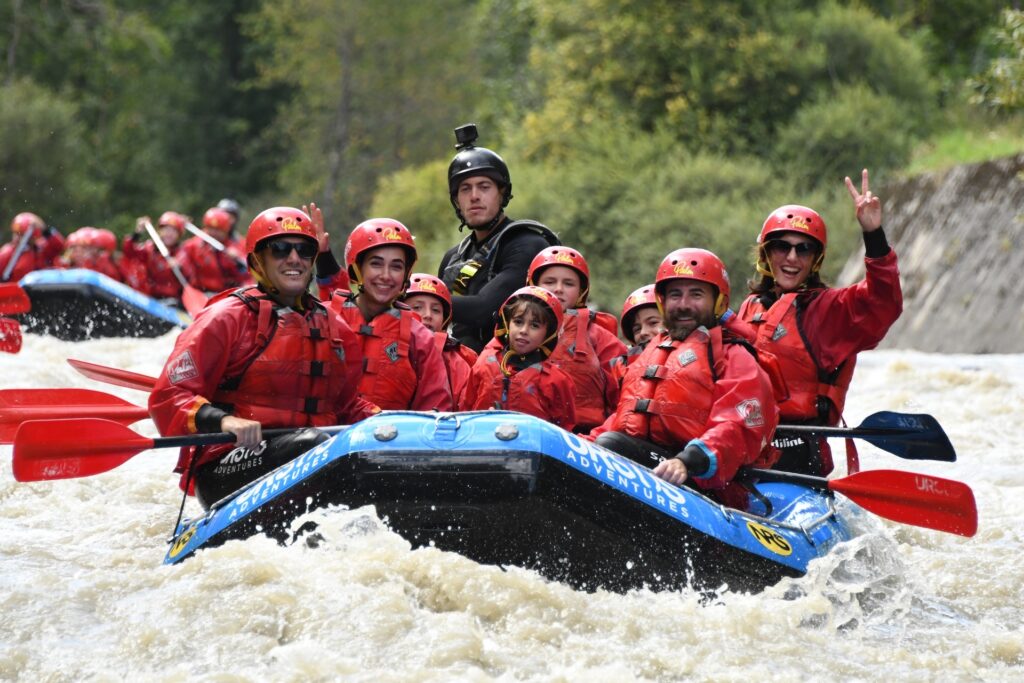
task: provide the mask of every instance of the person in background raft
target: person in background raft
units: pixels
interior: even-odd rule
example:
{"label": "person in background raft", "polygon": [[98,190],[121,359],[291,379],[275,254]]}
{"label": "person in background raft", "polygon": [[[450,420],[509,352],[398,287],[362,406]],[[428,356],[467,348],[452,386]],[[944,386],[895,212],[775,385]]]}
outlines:
{"label": "person in background raft", "polygon": [[635,290],[625,299],[620,317],[622,334],[631,344],[626,353],[613,359],[611,365],[611,374],[619,386],[629,365],[642,353],[648,341],[664,331],[664,323],[656,301],[654,284],[649,284]]}
{"label": "person in background raft", "polygon": [[435,344],[433,332],[424,326],[408,306],[397,301],[405,290],[417,255],[413,236],[401,222],[388,218],[374,218],[359,224],[348,237],[344,255],[349,277],[356,291],[334,290],[330,308],[340,314],[358,334],[363,357],[363,375],[358,384],[361,395],[385,409],[435,410],[448,411],[453,410],[453,400],[442,355]]}
{"label": "person in background raft", "polygon": [[453,295],[453,334],[460,342],[479,353],[493,336],[495,312],[511,293],[523,285],[529,265],[534,256],[547,246],[560,244],[556,235],[544,225],[532,220],[512,220],[503,213],[512,197],[512,183],[507,165],[499,155],[489,149],[474,146],[478,131],[473,123],[455,129],[458,151],[448,168],[448,185],[450,201],[460,222],[459,230],[468,225],[472,232],[444,254],[437,273]]}
{"label": "person in background raft", "polygon": [[463,400],[463,410],[497,409],[517,411],[536,416],[570,431],[575,427],[574,386],[571,379],[551,360],[551,354],[559,342],[558,338],[563,322],[563,311],[558,299],[549,290],[529,285],[514,292],[500,308],[495,340],[489,343],[473,367]]}
{"label": "person in background raft", "polygon": [[57,264],[63,268],[84,268],[98,272],[117,281],[122,281],[122,276],[114,261],[114,252],[116,248],[116,238],[112,232],[89,226],[84,226],[70,233],[66,239],[66,251]]}
{"label": "person in background raft", "polygon": [[[182,286],[172,270],[171,263],[161,255],[155,244],[147,240],[148,234],[144,227],[150,220],[148,216],[137,218],[134,232],[122,240],[122,256],[120,267],[124,282],[139,291],[159,300],[175,299],[178,304],[182,293]],[[167,249],[173,263],[177,263],[176,259],[187,219],[184,215],[174,211],[165,211],[159,218],[155,227],[157,234]]]}
{"label": "person in background raft", "polygon": [[202,218],[202,231],[225,246],[224,250],[220,251],[197,235],[190,238],[182,244],[179,267],[191,286],[208,293],[217,293],[230,288],[234,288],[250,282],[248,267],[246,261],[238,251],[237,246],[229,240],[229,232],[233,223],[233,218],[227,211],[215,207],[207,210]]}
{"label": "person in background raft", "polygon": [[446,369],[455,409],[460,410],[460,403],[471,370],[477,359],[477,353],[462,344],[447,332],[451,321],[452,298],[445,284],[438,278],[426,273],[413,273],[409,278],[410,283],[402,299],[419,317],[424,326],[434,333],[435,344],[441,353]]}
{"label": "person in background raft", "polygon": [[[306,291],[313,275],[313,260],[318,250],[318,235],[309,216],[296,208],[278,207],[265,210],[252,221],[246,238],[247,260],[256,284],[220,294],[199,313],[192,324],[180,334],[150,396],[149,411],[161,434],[172,435],[227,431],[237,436],[235,443],[200,449],[183,449],[175,471],[181,473],[182,488],[195,495],[204,508],[328,438],[313,427],[354,423],[380,410],[356,394],[362,362],[358,338],[345,322]],[[261,430],[274,427],[295,427],[295,432],[263,442]]]}
{"label": "person in background raft", "polygon": [[611,315],[590,311],[586,305],[590,287],[590,272],[586,260],[577,250],[563,246],[553,246],[544,249],[534,257],[527,271],[527,284],[539,286],[553,293],[562,305],[565,315],[563,326],[559,333],[559,343],[550,358],[573,380],[575,390],[576,428],[583,433],[599,425],[615,410],[619,394],[618,383],[612,375],[611,366],[615,358],[624,355],[627,349],[615,334],[596,322],[599,316],[615,321]]}
{"label": "person in background raft", "polygon": [[11,223],[12,239],[0,248],[0,276],[6,271],[16,253],[17,259],[5,279],[10,282],[16,282],[32,271],[54,267],[65,246],[65,239],[55,227],[47,227],[38,215],[28,212],[23,212],[15,216]]}
{"label": "person in background raft", "polygon": [[[738,321],[752,324],[753,330],[744,332],[758,350],[764,349],[777,356],[790,396],[780,403],[782,419],[787,424],[839,425],[858,352],[876,347],[902,312],[902,297],[896,253],[889,247],[882,226],[882,203],[869,189],[868,171],[864,169],[859,193],[849,177],[845,179],[862,230],[865,247],[865,279],[845,288],[830,288],[819,278],[827,244],[826,224],[818,213],[804,206],[790,205],[779,207],[768,216],[758,237],[756,266],[759,278],[751,283],[751,295],[739,306]],[[825,438],[785,436],[774,443],[783,452],[775,468],[817,475],[826,475],[834,469],[831,452]],[[856,473],[859,465],[851,441],[847,445],[849,470]]]}
{"label": "person in background raft", "polygon": [[778,421],[778,409],[770,380],[747,343],[723,330],[718,321],[728,307],[730,284],[723,262],[714,254],[702,249],[684,248],[669,253],[661,263],[655,281],[656,295],[668,331],[651,339],[645,349],[626,371],[616,412],[589,435],[596,443],[645,464],[654,465],[654,474],[676,485],[689,481],[730,507],[745,508],[749,497],[744,485],[734,480],[741,466],[770,466],[779,453],[769,445]]}

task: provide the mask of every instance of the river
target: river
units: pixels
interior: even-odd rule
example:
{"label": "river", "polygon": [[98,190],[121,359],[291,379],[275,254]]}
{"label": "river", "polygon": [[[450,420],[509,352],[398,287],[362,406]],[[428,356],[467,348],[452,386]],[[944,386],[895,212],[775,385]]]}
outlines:
{"label": "river", "polygon": [[[956,464],[902,460],[861,443],[862,467],[919,470],[971,484],[979,506],[979,532],[971,539],[885,522],[867,513],[854,515],[858,536],[815,564],[807,577],[784,581],[755,596],[726,592],[710,603],[694,592],[581,593],[525,570],[483,566],[438,549],[412,549],[367,509],[323,515],[319,522],[326,541],[317,549],[278,546],[264,537],[229,543],[171,567],[160,565],[180,502],[171,450],[146,451],[111,472],[87,478],[28,484],[15,482],[10,471],[10,446],[0,447],[0,679],[32,681],[94,680],[219,681],[588,681],[876,681],[1017,681],[1024,678],[1024,550],[1020,522],[1024,514],[1024,355],[942,355],[903,351],[863,353],[846,410],[851,425],[878,409],[931,413],[943,424],[960,457]],[[144,405],[143,393],[88,381],[64,362],[70,356],[156,376],[173,343],[173,333],[159,339],[67,343],[27,334],[21,354],[0,354],[0,387],[80,387],[101,390]],[[155,437],[148,420],[135,428]]]}

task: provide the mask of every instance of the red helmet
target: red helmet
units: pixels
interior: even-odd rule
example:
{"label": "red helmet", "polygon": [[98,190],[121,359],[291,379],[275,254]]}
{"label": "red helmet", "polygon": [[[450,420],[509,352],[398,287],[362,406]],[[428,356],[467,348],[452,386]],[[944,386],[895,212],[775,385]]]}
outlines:
{"label": "red helmet", "polygon": [[373,218],[365,221],[356,226],[349,236],[345,247],[344,258],[351,283],[362,284],[362,277],[359,264],[365,254],[372,249],[384,246],[401,246],[407,251],[407,278],[412,271],[417,255],[414,239],[409,230],[399,221],[388,218]]}
{"label": "red helmet", "polygon": [[94,246],[94,236],[95,228],[85,226],[77,229],[71,232],[66,239],[65,244],[68,248],[82,246]]}
{"label": "red helmet", "polygon": [[495,336],[500,338],[508,336],[509,322],[506,315],[506,310],[521,298],[529,298],[538,301],[553,312],[556,323],[554,331],[545,339],[540,348],[545,356],[549,356],[557,345],[558,338],[563,322],[563,309],[558,299],[551,292],[538,286],[528,285],[517,290],[511,294],[499,308],[499,324],[495,331]]}
{"label": "red helmet", "polygon": [[204,214],[202,222],[204,228],[211,228],[225,231],[229,231],[235,219],[224,209],[214,207],[207,210]]}
{"label": "red helmet", "polygon": [[631,343],[635,343],[632,327],[639,308],[648,305],[657,306],[657,299],[655,293],[655,284],[649,284],[634,290],[626,299],[623,305],[621,316],[620,315],[622,333]]}
{"label": "red helmet", "polygon": [[98,228],[94,228],[94,234],[93,245],[98,247],[102,250],[112,254],[117,249],[117,239],[114,233],[108,229]]}
{"label": "red helmet", "polygon": [[447,327],[450,322],[452,313],[452,298],[449,290],[443,281],[432,275],[424,273],[414,273],[409,277],[410,283],[404,295],[406,297],[423,294],[434,296],[442,302],[443,320],[442,327]]}
{"label": "red helmet", "polygon": [[665,282],[675,279],[690,279],[706,282],[716,287],[718,294],[714,310],[715,316],[721,316],[728,307],[730,286],[728,274],[722,261],[712,252],[697,248],[682,248],[669,253],[660,264],[655,280],[655,289],[660,310],[664,296]]}
{"label": "red helmet", "polygon": [[[274,207],[263,211],[254,218],[249,227],[246,238],[246,254],[253,254],[264,240],[283,235],[292,235],[307,238],[318,244],[317,234],[310,217],[301,210],[289,207]],[[226,214],[227,212],[217,209],[222,213]]]}
{"label": "red helmet", "polygon": [[11,226],[12,233],[16,235],[23,234],[31,227],[38,231],[44,229],[45,225],[42,219],[36,214],[29,212],[23,212],[16,215],[12,221]]}
{"label": "red helmet", "polygon": [[175,228],[180,234],[184,232],[186,224],[186,218],[180,213],[173,211],[165,211],[160,217],[157,223],[158,227],[162,227],[167,226]]}
{"label": "red helmet", "polygon": [[535,256],[528,267],[527,278],[527,284],[536,285],[539,275],[539,271],[547,267],[556,265],[568,267],[574,270],[580,275],[581,283],[581,289],[576,305],[580,307],[586,305],[587,296],[589,291],[589,267],[582,254],[573,248],[562,246],[552,246],[544,249]]}
{"label": "red helmet", "polygon": [[776,209],[765,220],[758,239],[758,244],[764,244],[772,234],[780,232],[794,232],[806,234],[819,242],[823,252],[827,245],[827,232],[825,223],[819,214],[813,210],[804,206],[796,205],[786,205]]}

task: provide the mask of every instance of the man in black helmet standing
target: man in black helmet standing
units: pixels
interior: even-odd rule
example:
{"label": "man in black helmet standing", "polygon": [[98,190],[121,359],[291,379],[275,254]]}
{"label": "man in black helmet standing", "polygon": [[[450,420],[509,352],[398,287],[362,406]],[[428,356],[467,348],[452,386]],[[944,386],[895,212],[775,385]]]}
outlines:
{"label": "man in black helmet standing", "polygon": [[477,131],[475,124],[467,124],[455,129],[457,153],[448,168],[448,181],[450,200],[460,221],[460,230],[467,225],[472,231],[461,242],[447,251],[441,261],[438,274],[453,293],[453,335],[464,345],[480,352],[493,335],[495,313],[508,296],[525,284],[528,267],[534,256],[546,247],[561,244],[557,236],[545,226],[533,220],[512,220],[505,215],[504,209],[512,197],[512,184],[507,165],[499,155],[489,149],[475,146]]}

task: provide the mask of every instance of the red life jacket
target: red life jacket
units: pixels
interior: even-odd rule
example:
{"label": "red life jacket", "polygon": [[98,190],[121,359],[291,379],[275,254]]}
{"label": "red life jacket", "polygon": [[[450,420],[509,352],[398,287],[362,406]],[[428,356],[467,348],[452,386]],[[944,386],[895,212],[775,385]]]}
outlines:
{"label": "red life jacket", "polygon": [[206,292],[219,292],[225,289],[239,286],[249,280],[248,272],[230,256],[225,252],[218,251],[198,237],[192,237],[182,245],[183,256],[181,268],[191,285]]}
{"label": "red life jacket", "polygon": [[447,331],[439,331],[434,333],[435,345],[441,355],[445,365],[450,386],[455,410],[461,410],[462,396],[472,368],[478,356],[475,352],[448,335]]}
{"label": "red life jacket", "polygon": [[571,406],[565,405],[567,399],[571,400],[572,384],[566,375],[548,362],[534,363],[507,376],[501,368],[500,359],[495,354],[485,351],[474,370],[478,378],[477,389],[472,396],[464,396],[462,410],[484,410],[489,409],[512,410],[532,415],[568,430],[572,429],[573,418]]}
{"label": "red life jacket", "polygon": [[587,308],[565,310],[564,324],[559,334],[558,343],[550,358],[572,381],[575,388],[575,410],[578,429],[586,431],[601,424],[614,409],[614,404],[609,405],[606,399],[611,379],[604,369],[590,338],[589,327],[592,317]]}
{"label": "red life jacket", "polygon": [[[839,423],[856,363],[855,356],[833,369],[820,368],[809,350],[799,326],[798,297],[802,293],[789,293],[782,296],[767,311],[757,296],[748,297],[741,308],[741,316],[756,328],[754,346],[775,356],[788,389],[788,399],[778,401],[782,419],[832,425]],[[813,292],[804,292],[802,302],[805,306]]]}
{"label": "red life jacket", "polygon": [[707,334],[694,332],[681,342],[667,337],[655,347],[646,349],[641,361],[630,364],[623,380],[616,418],[616,430],[673,448],[698,437],[705,431],[713,402],[716,373],[714,363],[724,358],[720,328],[716,327]]}
{"label": "red life jacket", "polygon": [[359,336],[363,360],[363,374],[359,384],[359,390],[363,397],[385,410],[394,409],[409,409],[413,401],[418,381],[418,376],[410,357],[411,324],[416,318],[412,311],[393,307],[378,315],[370,323],[366,322],[351,293],[336,291],[330,304]]}
{"label": "red life jacket", "polygon": [[[274,310],[274,302],[263,295],[252,296],[255,286],[233,291],[257,317],[256,352],[244,362],[241,374],[223,378],[210,402],[238,417],[260,422],[265,428],[282,427],[325,426],[336,424],[339,399],[348,390],[354,378],[353,359],[360,358],[358,340],[351,330],[321,306],[311,315],[293,311],[282,316]],[[235,444],[204,448],[196,466],[215,460]],[[183,449],[177,470],[185,472],[193,449]]]}

